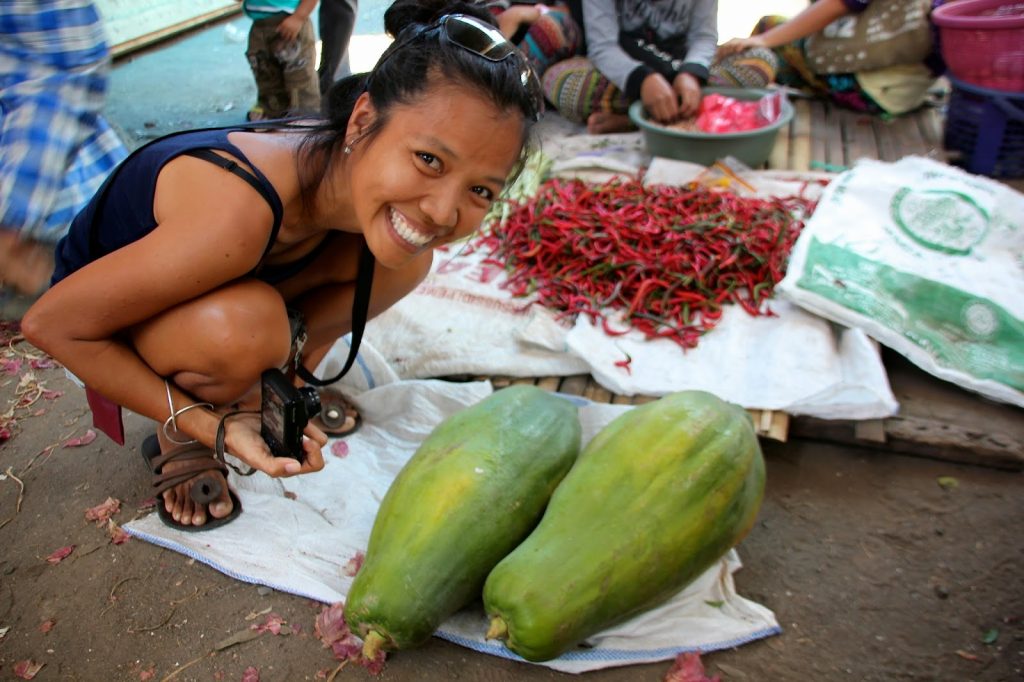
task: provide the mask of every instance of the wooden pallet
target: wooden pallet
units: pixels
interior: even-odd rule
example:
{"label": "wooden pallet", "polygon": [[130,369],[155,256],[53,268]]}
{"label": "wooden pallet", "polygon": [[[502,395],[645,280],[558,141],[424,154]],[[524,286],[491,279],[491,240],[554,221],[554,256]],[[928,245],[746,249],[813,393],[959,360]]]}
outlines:
{"label": "wooden pallet", "polygon": [[[535,385],[546,390],[582,397],[594,402],[612,404],[639,405],[652,401],[655,397],[642,395],[634,396],[625,396],[614,394],[601,386],[588,373],[561,377],[541,377],[537,378],[521,377],[473,377],[478,380],[484,379],[490,380],[495,389],[515,384],[526,384]],[[782,442],[788,440],[790,417],[787,413],[778,411],[749,409],[758,436]]]}
{"label": "wooden pallet", "polygon": [[842,109],[820,100],[799,99],[794,102],[795,114],[789,125],[781,130],[768,162],[768,168],[801,171],[813,170],[837,172],[850,167],[859,159],[864,158],[894,161],[909,155],[919,155],[946,161],[948,155],[942,147],[942,119],[938,109],[927,107],[907,115],[885,120],[878,117]]}

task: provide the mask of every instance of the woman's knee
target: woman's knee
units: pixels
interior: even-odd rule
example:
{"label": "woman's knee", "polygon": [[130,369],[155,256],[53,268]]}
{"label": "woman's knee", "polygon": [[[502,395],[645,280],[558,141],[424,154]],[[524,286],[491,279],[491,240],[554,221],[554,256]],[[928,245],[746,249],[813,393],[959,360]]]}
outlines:
{"label": "woman's knee", "polygon": [[209,352],[221,351],[218,355],[230,365],[242,367],[248,364],[263,368],[282,365],[286,362],[290,351],[291,339],[286,307],[281,295],[271,286],[257,281],[249,281],[234,285],[203,312],[204,321],[209,328],[213,345]]}
{"label": "woman's knee", "polygon": [[283,365],[288,359],[291,343],[291,334],[284,301],[277,291],[263,282],[251,280],[231,284],[199,298],[180,305],[156,318],[138,326],[133,330],[132,338],[139,353],[154,369],[165,376],[186,372],[203,375],[229,383],[244,383],[267,368]]}
{"label": "woman's knee", "polygon": [[529,58],[540,76],[552,65],[577,54],[581,47],[581,31],[568,12],[551,11],[544,14],[531,25],[520,47]]}
{"label": "woman's knee", "polygon": [[566,119],[575,123],[583,123],[594,110],[593,104],[595,97],[599,98],[609,84],[586,57],[577,57],[567,59],[555,64],[545,71],[542,80],[543,89],[547,100],[553,103],[557,111]]}

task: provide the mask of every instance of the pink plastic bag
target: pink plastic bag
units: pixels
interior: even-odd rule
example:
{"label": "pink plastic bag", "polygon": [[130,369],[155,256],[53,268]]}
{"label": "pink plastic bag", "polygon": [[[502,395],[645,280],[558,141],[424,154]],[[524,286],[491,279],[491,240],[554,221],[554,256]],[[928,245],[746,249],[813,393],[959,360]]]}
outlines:
{"label": "pink plastic bag", "polygon": [[741,100],[715,93],[703,96],[698,112],[696,124],[698,130],[709,133],[724,133],[754,130],[764,127],[776,121],[781,113],[781,92],[773,92],[757,100],[749,101]]}

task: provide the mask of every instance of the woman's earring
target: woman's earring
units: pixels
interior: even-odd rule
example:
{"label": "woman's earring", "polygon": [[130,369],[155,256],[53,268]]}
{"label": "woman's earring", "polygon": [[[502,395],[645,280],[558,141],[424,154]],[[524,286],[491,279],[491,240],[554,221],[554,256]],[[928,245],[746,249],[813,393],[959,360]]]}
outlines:
{"label": "woman's earring", "polygon": [[343,149],[343,153],[347,155],[350,155],[352,151],[351,145],[347,144],[346,144]]}

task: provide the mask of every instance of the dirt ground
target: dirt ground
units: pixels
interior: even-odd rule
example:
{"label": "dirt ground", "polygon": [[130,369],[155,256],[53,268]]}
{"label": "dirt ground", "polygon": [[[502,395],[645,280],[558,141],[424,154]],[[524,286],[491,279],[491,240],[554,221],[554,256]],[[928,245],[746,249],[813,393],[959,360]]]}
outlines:
{"label": "dirt ground", "polygon": [[[342,668],[314,634],[314,620],[324,605],[237,581],[187,557],[135,539],[114,545],[107,530],[86,519],[84,512],[111,497],[123,502],[113,520],[122,524],[134,518],[149,497],[147,472],[135,449],[154,426],[136,415],[127,418],[128,444],[123,449],[101,435],[90,443],[73,446],[91,427],[84,396],[58,368],[32,368],[32,348],[20,343],[5,351],[0,376],[0,402],[12,435],[0,448],[0,568],[0,680],[17,679],[16,665],[27,660],[42,665],[36,680],[241,680],[247,669],[256,669],[262,682],[318,679],[402,681],[556,680],[573,676],[474,652],[435,638],[425,648],[393,654],[378,677],[355,665]],[[775,611],[783,634],[733,649],[703,655],[708,672],[727,682],[835,680],[1024,680],[1024,498],[1020,473],[806,441],[764,442],[768,471],[767,495],[756,528],[738,549],[745,566],[737,575],[737,591]],[[585,673],[592,682],[661,681],[669,667],[669,662]],[[224,646],[226,640],[266,621],[271,613],[279,615],[289,627]],[[74,552],[56,564],[47,560],[56,550],[74,544]]]}

